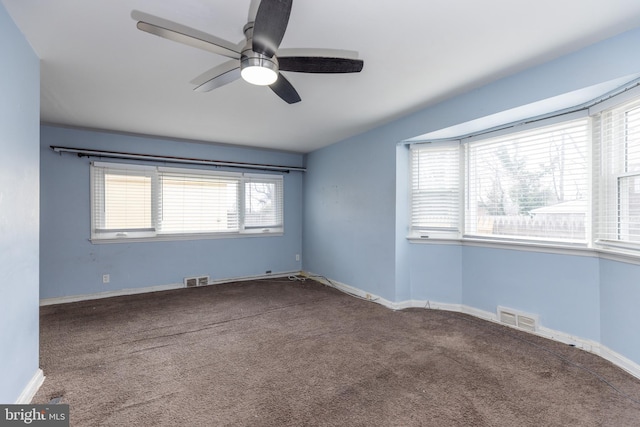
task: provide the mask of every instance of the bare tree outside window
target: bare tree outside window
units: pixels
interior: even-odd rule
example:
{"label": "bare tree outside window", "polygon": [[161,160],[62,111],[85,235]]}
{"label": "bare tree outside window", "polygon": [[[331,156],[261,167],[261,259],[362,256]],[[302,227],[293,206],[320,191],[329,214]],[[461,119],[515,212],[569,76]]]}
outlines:
{"label": "bare tree outside window", "polygon": [[468,217],[467,226],[473,234],[580,240],[585,240],[588,182],[587,139],[587,119],[576,122],[572,122],[515,134],[475,144],[471,143],[468,149],[469,161]]}

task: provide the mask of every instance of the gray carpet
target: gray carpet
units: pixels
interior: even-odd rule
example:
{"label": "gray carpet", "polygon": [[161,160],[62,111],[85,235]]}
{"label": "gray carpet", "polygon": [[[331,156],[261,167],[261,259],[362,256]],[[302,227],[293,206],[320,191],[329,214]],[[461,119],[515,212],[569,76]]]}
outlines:
{"label": "gray carpet", "polygon": [[32,403],[46,403],[55,397],[70,405],[71,426],[290,426],[640,426],[640,381],[599,357],[574,348],[462,314],[424,309],[393,310],[343,294],[314,281],[298,282],[277,278],[41,307],[41,364],[47,379]]}

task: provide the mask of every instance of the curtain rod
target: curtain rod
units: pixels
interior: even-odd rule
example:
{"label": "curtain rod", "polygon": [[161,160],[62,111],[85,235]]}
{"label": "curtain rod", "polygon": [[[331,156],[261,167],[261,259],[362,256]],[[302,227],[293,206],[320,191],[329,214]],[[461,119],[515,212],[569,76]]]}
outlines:
{"label": "curtain rod", "polygon": [[258,164],[239,162],[224,161],[168,156],[162,156],[131,153],[110,151],[72,148],[73,147],[49,146],[54,151],[60,153],[73,153],[78,155],[78,157],[101,157],[121,159],[130,159],[146,161],[158,161],[171,163],[192,164],[247,169],[269,171],[275,171],[288,172],[293,171],[306,172],[306,168],[300,167],[263,164]]}

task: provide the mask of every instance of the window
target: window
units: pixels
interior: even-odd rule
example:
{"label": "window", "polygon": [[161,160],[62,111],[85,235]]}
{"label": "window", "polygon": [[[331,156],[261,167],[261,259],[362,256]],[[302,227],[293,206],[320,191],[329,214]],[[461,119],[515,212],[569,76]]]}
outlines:
{"label": "window", "polygon": [[460,162],[459,157],[460,149],[458,144],[434,143],[415,145],[411,147],[411,197],[412,201],[411,214],[411,226],[412,234],[419,236],[438,237],[458,237],[460,221],[459,209],[460,203]]}
{"label": "window", "polygon": [[162,169],[158,173],[160,182],[159,201],[159,232],[163,234],[174,234],[236,232],[240,230],[238,207],[239,179],[235,177],[197,171],[170,170]]}
{"label": "window", "polygon": [[131,236],[140,237],[151,236],[155,234],[155,226],[152,195],[155,184],[153,169],[134,165],[123,165],[119,168],[106,166],[92,166],[92,206],[92,238],[107,237],[122,237]]}
{"label": "window", "polygon": [[92,191],[92,239],[165,238],[244,234],[259,233],[281,233],[283,229],[283,179],[282,175],[245,174],[192,169],[173,168],[94,162],[91,167]]}
{"label": "window", "polygon": [[589,172],[589,118],[582,118],[491,138],[468,140],[462,145],[457,141],[413,145],[411,149],[411,237],[441,237],[456,238],[461,236],[507,240],[529,240],[579,244],[586,244],[588,240],[590,199]]}
{"label": "window", "polygon": [[282,179],[273,179],[260,175],[246,175],[244,183],[244,226],[246,230],[251,230],[269,228],[277,228],[281,226],[283,220],[282,215],[283,208],[282,203],[282,197],[276,196],[282,193]]}
{"label": "window", "polygon": [[636,100],[614,108],[603,111],[596,120],[596,132],[599,144],[598,148],[599,172],[596,176],[596,182],[599,190],[598,225],[596,236],[599,242],[605,244],[620,244],[640,247],[640,101]]}
{"label": "window", "polygon": [[640,255],[640,79],[606,97],[578,107],[572,112],[560,114],[549,113],[549,119],[526,122],[482,136],[461,137],[460,140],[412,144],[410,157],[410,187],[411,213],[409,238],[458,238],[502,242],[513,241],[566,246],[591,247],[616,253]]}
{"label": "window", "polygon": [[589,200],[588,148],[589,132],[588,118],[585,118],[489,139],[467,143],[465,230],[466,235],[481,237],[488,236],[510,239],[520,239],[580,243],[587,243]]}

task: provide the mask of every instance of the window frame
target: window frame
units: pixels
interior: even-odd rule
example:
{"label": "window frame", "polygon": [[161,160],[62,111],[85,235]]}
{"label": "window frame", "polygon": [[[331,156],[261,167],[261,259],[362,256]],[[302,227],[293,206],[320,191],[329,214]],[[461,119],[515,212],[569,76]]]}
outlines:
{"label": "window frame", "polygon": [[[589,165],[588,170],[588,196],[590,200],[587,204],[587,241],[585,245],[562,242],[531,240],[520,240],[472,236],[465,233],[465,224],[462,225],[460,237],[445,237],[438,239],[431,239],[412,232],[411,227],[412,198],[409,180],[409,211],[407,239],[413,243],[457,244],[550,253],[597,257],[631,263],[640,265],[640,242],[628,242],[603,238],[602,230],[608,228],[607,215],[620,215],[618,203],[619,199],[617,191],[614,199],[607,195],[607,186],[627,177],[640,175],[640,171],[613,173],[608,181],[602,176],[608,172],[602,158],[607,142],[602,140],[602,114],[615,109],[621,109],[628,105],[640,108],[640,78],[611,92],[584,104],[557,112],[551,112],[543,116],[534,117],[472,134],[434,141],[462,142],[465,147],[474,141],[485,139],[490,135],[502,135],[511,133],[517,130],[541,126],[545,123],[569,121],[577,117],[589,117],[588,152]],[[461,177],[463,184],[462,190],[467,198],[466,169],[461,169]],[[430,141],[411,139],[402,143],[409,146]],[[609,160],[620,166],[620,153],[615,153]],[[466,156],[461,155],[461,163],[466,162]],[[411,164],[409,160],[409,177],[411,173]],[[459,207],[464,212],[464,202]],[[640,178],[636,178],[636,188],[640,185],[637,182]],[[634,153],[638,156],[639,146]],[[636,211],[640,205],[634,205]],[[634,161],[639,161],[637,156]]]}
{"label": "window frame", "polygon": [[[436,141],[428,144],[434,148],[459,146],[459,169],[458,167],[460,200],[458,207],[459,228],[454,232],[439,232],[438,230],[418,229],[414,227],[414,206],[412,177],[415,173],[412,155],[415,146],[426,142],[412,143],[410,147],[411,153],[409,157],[409,230],[407,238],[411,240],[459,240],[466,241],[523,244],[575,247],[588,247],[591,240],[592,216],[590,210],[592,202],[591,177],[591,140],[589,136],[592,132],[590,121],[586,110],[508,128],[484,133],[475,136],[463,137],[455,139]],[[585,167],[586,188],[585,237],[584,241],[572,241],[556,237],[540,238],[521,235],[506,236],[500,235],[480,234],[469,230],[467,219],[474,214],[469,208],[470,198],[474,196],[475,189],[469,183],[471,176],[471,168],[469,164],[471,157],[469,152],[472,148],[490,144],[493,140],[507,138],[512,135],[516,137],[522,134],[538,130],[542,132],[554,126],[561,127],[579,120],[587,120],[586,162]]]}
{"label": "window frame", "polygon": [[[591,121],[585,112],[578,114],[569,114],[565,116],[539,121],[528,126],[519,126],[506,132],[498,132],[467,139],[464,144],[465,148],[464,186],[465,200],[463,207],[466,221],[463,226],[463,238],[490,240],[505,242],[511,241],[524,243],[529,242],[534,243],[585,247],[589,245],[592,224],[591,220],[590,207],[592,203],[591,178]],[[489,149],[506,145],[517,154],[523,148],[525,152],[532,149],[526,145],[522,145],[522,140],[545,137],[544,141],[552,145],[552,140],[546,140],[547,137],[557,138],[556,132],[563,133],[567,127],[584,127],[581,131],[585,133],[584,150],[584,166],[579,170],[585,196],[584,200],[585,210],[576,214],[584,214],[584,238],[580,239],[558,235],[558,231],[550,231],[547,237],[542,230],[531,230],[527,233],[517,234],[490,234],[480,232],[469,224],[474,218],[480,219],[476,202],[478,194],[477,186],[471,184],[472,179],[486,175],[485,170],[471,165],[475,155],[474,151]],[[522,218],[522,221],[535,223],[534,214],[530,214],[530,220],[526,220],[527,216],[519,215],[508,215],[504,217]],[[528,199],[524,201],[531,203],[541,199],[536,198]],[[534,148],[536,156],[544,153]],[[555,206],[552,204],[539,206],[542,208]],[[571,199],[562,202],[578,201]],[[539,220],[545,222],[544,218]],[[543,234],[538,236],[534,234]]]}
{"label": "window frame", "polygon": [[[598,156],[598,166],[594,171],[594,185],[597,191],[599,203],[596,210],[598,217],[594,234],[596,247],[627,253],[635,253],[640,255],[640,240],[631,241],[630,237],[624,238],[620,236],[626,231],[628,234],[632,220],[623,221],[624,214],[623,206],[628,199],[628,195],[622,196],[622,180],[640,180],[640,170],[628,171],[629,155],[627,117],[628,112],[633,111],[640,116],[640,95],[620,102],[597,111],[593,118],[597,128],[595,134],[597,135],[596,148]],[[635,122],[636,139],[640,131],[640,123]],[[636,182],[628,185],[638,185]]]}
{"label": "window frame", "polygon": [[[119,167],[111,168],[112,163],[95,162],[91,162],[90,169],[90,188],[91,212],[90,216],[91,230],[91,240],[97,239],[101,240],[120,239],[126,238],[141,239],[155,237],[157,229],[155,208],[157,205],[157,201],[154,196],[157,192],[157,187],[158,183],[153,171],[153,167],[131,164],[123,164]],[[151,227],[139,228],[125,228],[109,229],[106,225],[106,214],[102,213],[106,211],[106,181],[105,176],[110,172],[115,175],[130,176],[145,176],[151,178],[150,182],[151,188],[150,207]],[[98,186],[103,189],[97,195],[95,190]],[[102,171],[102,173],[98,173],[94,168],[94,164]]]}
{"label": "window frame", "polygon": [[[264,236],[276,236],[284,234],[284,175],[280,173],[266,173],[262,174],[211,170],[207,169],[152,166],[129,163],[95,162],[90,162],[90,200],[91,204],[90,223],[90,241],[94,243],[108,243],[146,241],[188,240]],[[194,176],[196,184],[199,177],[235,182],[237,187],[235,198],[235,213],[238,223],[237,229],[217,231],[162,231],[162,176]],[[100,213],[105,209],[105,183],[104,176],[110,172],[125,175],[143,175],[151,178],[151,215],[152,227],[141,229],[131,228],[113,229],[102,229],[96,225],[104,225],[104,214]],[[245,184],[250,182],[263,182],[274,186],[275,208],[276,221],[267,225],[246,227],[244,223],[245,217]]]}
{"label": "window frame", "polygon": [[[423,143],[411,144],[410,149],[409,160],[410,164],[409,193],[410,206],[409,213],[409,238],[416,238],[443,239],[459,239],[462,233],[464,221],[464,211],[459,208],[463,202],[464,192],[463,180],[464,176],[462,172],[464,151],[459,140],[428,143]],[[450,226],[424,225],[417,225],[415,219],[415,211],[419,210],[416,206],[415,202],[416,186],[417,182],[416,178],[415,163],[416,155],[432,152],[440,156],[449,154],[457,151],[457,167],[452,171],[454,176],[450,177],[444,170],[438,170],[437,173],[444,173],[447,175],[439,178],[456,184],[455,188],[449,187],[442,192],[455,192],[454,196],[457,198],[457,210],[455,213]]]}
{"label": "window frame", "polygon": [[[240,206],[239,210],[241,218],[240,223],[240,233],[249,234],[264,233],[268,233],[274,230],[283,231],[284,227],[284,181],[282,175],[267,175],[262,174],[246,173],[242,184],[244,188],[240,197]],[[255,225],[248,225],[247,214],[248,216],[247,205],[247,184],[260,183],[274,186],[276,206],[274,210],[275,217],[272,223],[259,224]],[[277,177],[272,179],[271,176]]]}

